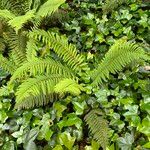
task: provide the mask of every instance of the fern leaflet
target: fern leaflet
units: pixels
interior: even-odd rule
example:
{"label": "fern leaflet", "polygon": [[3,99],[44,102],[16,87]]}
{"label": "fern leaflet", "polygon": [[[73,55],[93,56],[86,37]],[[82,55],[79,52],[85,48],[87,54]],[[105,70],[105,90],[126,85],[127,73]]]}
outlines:
{"label": "fern leaflet", "polygon": [[68,68],[64,66],[60,63],[50,58],[45,59],[41,59],[35,58],[30,61],[25,63],[19,68],[15,71],[12,77],[10,82],[12,82],[17,79],[21,79],[25,78],[29,76],[34,76],[44,74],[57,74],[62,75],[66,77],[72,77],[74,76],[72,72]]}
{"label": "fern leaflet", "polygon": [[56,97],[54,93],[54,86],[64,77],[60,75],[51,74],[53,75],[45,76],[40,76],[40,75],[34,78],[29,78],[22,83],[19,87],[16,93],[16,103],[15,108],[30,108],[35,106],[39,106],[47,104],[49,101],[54,100],[55,96]]}
{"label": "fern leaflet", "polygon": [[40,17],[46,17],[47,15],[51,16],[50,15],[57,10],[59,6],[65,2],[65,0],[49,0],[43,4],[39,9],[37,13],[37,17],[39,18]]}
{"label": "fern leaflet", "polygon": [[81,92],[82,89],[83,91],[83,87],[76,82],[75,80],[70,79],[66,78],[68,79],[64,79],[57,84],[56,85],[54,89],[55,92],[58,93],[62,94],[66,93],[70,93],[70,94],[78,96]]}
{"label": "fern leaflet", "polygon": [[103,114],[100,110],[92,110],[84,117],[86,118],[84,118],[89,127],[92,134],[93,134],[93,138],[100,143],[103,149],[106,150],[106,147],[108,143],[108,125],[106,120],[104,119]]}

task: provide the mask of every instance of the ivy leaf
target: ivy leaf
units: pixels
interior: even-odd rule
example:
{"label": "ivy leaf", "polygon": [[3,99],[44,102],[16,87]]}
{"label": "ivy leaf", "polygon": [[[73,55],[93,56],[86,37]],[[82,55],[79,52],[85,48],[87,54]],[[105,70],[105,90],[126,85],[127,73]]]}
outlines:
{"label": "ivy leaf", "polygon": [[138,105],[126,105],[125,108],[126,109],[130,110],[129,111],[125,113],[124,112],[124,116],[130,116],[137,115],[138,111]]}
{"label": "ivy leaf", "polygon": [[49,127],[47,124],[45,126],[44,124],[40,130],[38,137],[39,140],[41,140],[45,138],[48,142],[49,141],[53,133],[53,132]]}
{"label": "ivy leaf", "polygon": [[141,108],[140,106],[141,110],[146,111],[149,115],[150,113],[150,102],[148,103],[141,102]]}
{"label": "ivy leaf", "polygon": [[128,133],[126,133],[124,138],[122,137],[121,136],[118,140],[118,144],[121,149],[122,150],[131,150],[132,149],[132,145],[134,141],[134,139],[133,135],[132,135]]}
{"label": "ivy leaf", "polygon": [[49,141],[53,133],[53,132],[50,128],[53,124],[52,120],[50,119],[50,115],[51,114],[47,113],[45,114],[44,114],[42,119],[39,123],[39,126],[42,126],[40,130],[38,135],[38,139],[41,140],[45,138],[48,142]]}
{"label": "ivy leaf", "polygon": [[77,102],[73,102],[74,108],[76,112],[76,115],[82,115],[85,107],[86,106],[86,102],[85,101],[81,103]]}
{"label": "ivy leaf", "polygon": [[26,137],[24,141],[24,146],[25,150],[37,150],[36,143],[35,145],[34,141],[36,138],[39,132],[39,129],[37,128],[32,128],[34,129],[30,130]]}
{"label": "ivy leaf", "polygon": [[150,136],[150,127],[149,129],[150,125],[150,117],[148,116],[146,117],[142,120],[142,124],[138,126],[138,130],[148,136]]}
{"label": "ivy leaf", "polygon": [[144,145],[142,146],[145,148],[150,148],[150,142],[149,142]]}
{"label": "ivy leaf", "polygon": [[15,150],[15,145],[14,141],[10,141],[6,143],[3,145],[3,146],[2,150]]}
{"label": "ivy leaf", "polygon": [[60,145],[56,145],[54,149],[52,150],[63,150],[63,147]]}
{"label": "ivy leaf", "polygon": [[58,123],[59,128],[62,129],[63,127],[67,127],[75,125],[77,128],[78,130],[81,126],[82,122],[82,120],[74,114],[72,113],[73,114],[68,114],[68,116]]}
{"label": "ivy leaf", "polygon": [[145,28],[149,26],[148,23],[148,16],[149,15],[145,14],[141,16],[141,21],[140,19],[139,24],[143,26]]}
{"label": "ivy leaf", "polygon": [[59,137],[60,143],[66,147],[70,150],[72,150],[73,144],[74,146],[75,138],[73,137],[71,137],[70,133],[66,132],[64,132],[60,134]]}
{"label": "ivy leaf", "polygon": [[0,122],[3,123],[5,122],[8,117],[5,111],[3,110],[1,111],[0,112]]}
{"label": "ivy leaf", "polygon": [[125,19],[129,20],[133,17],[132,16],[129,12],[129,10],[123,10],[123,8],[120,12],[122,13],[121,18],[121,19]]}
{"label": "ivy leaf", "polygon": [[99,150],[100,146],[99,143],[93,140],[92,141],[91,145],[92,149],[93,150]]}
{"label": "ivy leaf", "polygon": [[25,148],[25,150],[37,150],[37,146],[36,145],[33,141],[29,141]]}
{"label": "ivy leaf", "polygon": [[53,106],[54,108],[57,112],[56,111],[57,117],[61,118],[59,117],[62,117],[62,113],[67,107],[58,102],[56,102],[56,104],[55,102]]}

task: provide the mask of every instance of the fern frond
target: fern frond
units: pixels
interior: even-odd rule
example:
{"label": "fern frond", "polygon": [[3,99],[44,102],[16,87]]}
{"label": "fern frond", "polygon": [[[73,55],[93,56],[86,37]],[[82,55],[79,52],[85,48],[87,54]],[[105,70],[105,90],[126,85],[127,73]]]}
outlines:
{"label": "fern frond", "polygon": [[148,59],[148,57],[145,53],[143,49],[138,45],[134,43],[129,42],[125,41],[127,40],[121,39],[117,41],[116,42],[110,49],[106,54],[104,58],[100,64],[99,64],[97,69],[96,69],[92,72],[91,77],[93,81],[92,85],[96,86],[97,85],[103,82],[101,81],[104,80],[104,81],[109,77],[109,73],[117,73],[117,72],[122,70],[125,66],[135,60],[142,59]]}
{"label": "fern frond", "polygon": [[2,9],[6,9],[10,11],[16,15],[20,15],[24,14],[25,11],[24,10],[25,3],[29,0],[1,0],[0,3],[0,8]]}
{"label": "fern frond", "polygon": [[49,32],[47,32],[43,30],[34,30],[34,31],[30,33],[30,38],[38,39],[38,40],[43,42],[44,43],[49,46],[49,48],[53,49],[56,54],[70,67],[74,70],[77,71],[81,70],[81,69],[85,68],[86,64],[85,62],[84,64],[84,58],[80,55],[78,54],[75,46],[71,44],[68,44],[68,43],[67,39],[63,36],[55,35]]}
{"label": "fern frond", "polygon": [[24,81],[19,87],[17,92],[16,93],[16,103],[15,108],[30,108],[34,106],[41,106],[46,104],[54,98],[55,98],[54,87],[63,77],[63,76],[52,74],[54,75],[44,76],[38,76],[34,78],[30,78]]}
{"label": "fern frond", "polygon": [[64,3],[66,1],[64,0],[49,0],[43,4],[39,9],[36,15],[37,18],[41,18],[45,17],[49,15],[49,16],[58,9],[58,7]]}
{"label": "fern frond", "polygon": [[27,43],[26,49],[26,53],[27,61],[31,61],[31,60],[36,58],[37,56],[37,49],[38,51],[37,41],[33,39],[29,39],[29,41]]}
{"label": "fern frond", "polygon": [[104,5],[102,5],[102,9],[104,13],[105,14],[109,13],[116,9],[117,7],[121,6],[121,5],[129,2],[129,0],[106,0]]}
{"label": "fern frond", "polygon": [[16,68],[14,62],[10,60],[9,60],[1,55],[0,56],[0,68],[1,68],[6,71],[10,73],[10,74],[14,74],[12,73],[14,72]]}
{"label": "fern frond", "polygon": [[71,79],[67,78],[69,79],[64,79],[57,84],[56,85],[54,89],[54,90],[56,93],[60,93],[61,95],[65,93],[69,93],[73,95],[78,96],[81,92],[82,89],[83,91],[83,87],[76,82],[75,80]]}
{"label": "fern frond", "polygon": [[3,53],[5,49],[6,48],[4,39],[2,38],[0,38],[0,53]]}
{"label": "fern frond", "polygon": [[100,110],[92,110],[84,117],[86,118],[84,118],[86,122],[89,127],[94,139],[99,142],[103,149],[106,150],[106,147],[108,143],[108,130],[109,130],[107,121],[104,119],[103,114]]}
{"label": "fern frond", "polygon": [[72,77],[74,76],[71,70],[64,66],[60,63],[59,62],[54,60],[50,58],[43,59],[39,59],[35,58],[36,59],[31,59],[33,60],[25,63],[19,68],[15,71],[11,79],[10,83],[17,79],[21,79],[29,76],[34,76],[42,74],[56,74],[63,75],[65,77]]}
{"label": "fern frond", "polygon": [[0,97],[4,96],[8,96],[10,93],[10,91],[6,88],[8,87],[4,86],[0,88]]}
{"label": "fern frond", "polygon": [[20,67],[26,59],[26,51],[25,53],[26,45],[26,40],[27,40],[25,36],[26,35],[24,35],[21,33],[17,34],[13,31],[9,32],[4,35],[4,39],[6,40],[8,48],[10,49],[10,52],[9,56],[12,60],[13,61],[14,61],[16,68]]}
{"label": "fern frond", "polygon": [[7,20],[10,20],[16,17],[15,15],[8,10],[4,9],[6,10],[0,10],[0,18]]}
{"label": "fern frond", "polygon": [[10,26],[12,26],[14,28],[17,33],[18,33],[18,30],[22,28],[24,24],[31,20],[35,15],[35,10],[29,10],[25,15],[19,16],[14,18],[8,22]]}

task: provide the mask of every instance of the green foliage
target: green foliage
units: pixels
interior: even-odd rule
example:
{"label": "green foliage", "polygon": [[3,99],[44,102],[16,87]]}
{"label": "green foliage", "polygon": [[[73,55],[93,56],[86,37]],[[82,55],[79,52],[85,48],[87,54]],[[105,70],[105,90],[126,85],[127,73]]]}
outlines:
{"label": "green foliage", "polygon": [[1,59],[0,65],[3,69],[4,70],[10,72],[8,73],[13,73],[15,69],[15,65],[13,61],[13,64],[12,61],[10,61],[6,58],[1,55],[0,56],[0,61]]}
{"label": "green foliage", "polygon": [[[0,10],[8,10],[14,15],[13,18],[9,18],[9,14],[3,14],[6,18],[1,17],[0,28],[0,64],[4,70],[0,70],[0,135],[0,149],[4,150],[13,149],[29,149],[45,150],[52,149],[57,150],[70,149],[77,150],[81,149],[90,150],[97,150],[103,146],[106,150],[133,149],[142,149],[146,150],[150,148],[149,143],[150,132],[149,129],[150,124],[149,73],[147,69],[149,65],[149,56],[144,54],[149,53],[149,15],[148,4],[138,0],[131,0],[126,3],[120,4],[113,1],[104,5],[104,1],[100,0],[85,0],[81,1],[77,0],[69,1],[63,5],[57,14],[64,15],[63,19],[58,18],[53,11],[52,7],[45,7],[45,4],[55,3],[54,1],[40,0],[0,0]],[[25,17],[28,11],[33,11],[35,12],[31,19],[16,21],[17,25],[9,26],[9,20]],[[107,139],[101,139],[94,136],[104,133],[103,129],[107,129]],[[38,106],[44,104],[48,105],[25,110],[19,110],[24,107],[33,106],[33,103]],[[94,83],[95,78],[90,78],[97,73],[102,81],[107,80],[104,84],[98,80]],[[41,8],[45,10],[45,16],[41,17],[37,14]],[[124,62],[117,58],[117,62],[110,56],[121,56]],[[145,62],[139,58],[134,62],[135,54],[140,58],[148,60]],[[84,117],[89,120],[86,123],[91,131],[91,135],[84,121]],[[104,6],[111,4],[111,8],[107,7],[108,11],[104,12]],[[104,127],[95,133],[96,130],[101,127],[101,121]],[[133,59],[124,53],[133,54]],[[126,40],[118,40],[126,35]],[[107,72],[110,76],[105,76],[103,70]],[[94,121],[97,121],[98,128],[95,127]],[[59,96],[54,92],[57,88]],[[108,58],[113,61],[109,64]],[[126,65],[123,68],[119,65]],[[18,102],[15,106],[16,100],[16,97]],[[54,6],[58,7],[56,2]],[[124,44],[128,46],[123,48]],[[128,61],[133,63],[129,65]],[[107,64],[105,68],[104,62]],[[13,109],[16,107],[20,109]],[[90,109],[91,112],[87,113]],[[100,143],[104,140],[104,143]]]}
{"label": "green foliage", "polygon": [[20,67],[16,70],[11,78],[10,82],[11,84],[14,80],[18,79],[20,80],[28,77],[29,76],[35,76],[39,74],[56,74],[63,75],[65,77],[74,77],[73,73],[69,70],[70,69],[64,66],[59,62],[54,60],[51,58],[41,59],[35,58],[31,60],[29,60],[29,61],[25,63]]}
{"label": "green foliage", "polygon": [[34,30],[34,31],[30,33],[30,38],[38,39],[38,40],[43,42],[44,43],[49,47],[47,48],[53,49],[56,54],[70,67],[74,70],[76,71],[80,71],[80,69],[84,68],[86,64],[85,65],[84,60],[82,56],[78,54],[75,46],[71,44],[68,44],[68,40],[63,36],[56,35],[49,32],[47,32],[43,30]]}
{"label": "green foliage", "polygon": [[93,134],[93,138],[99,142],[103,149],[107,149],[106,148],[108,144],[108,124],[106,120],[104,119],[103,114],[100,110],[92,110],[85,116],[85,120],[89,126],[91,133]]}
{"label": "green foliage", "polygon": [[[43,5],[39,2],[38,6],[36,6],[40,8],[37,11],[34,7],[33,10],[30,6],[32,5],[34,6],[35,2],[31,1],[25,1],[19,0],[16,2],[18,3],[12,4],[14,2],[10,2],[10,6],[5,5],[3,1],[1,2],[4,9],[0,10],[0,18],[5,19],[3,20],[9,21],[8,24],[18,33],[19,30],[23,28],[24,25],[30,22],[36,27],[39,26],[43,18],[50,16],[57,10],[59,6],[63,4],[66,1],[64,0],[55,0],[51,1],[51,0],[46,1]],[[22,5],[22,10],[20,10],[19,16],[16,16],[14,15],[13,11],[14,10],[17,9],[18,11],[19,7],[19,4]],[[12,10],[8,9],[11,7],[13,10]],[[16,5],[17,8],[14,7],[12,7]],[[30,7],[28,8],[26,10],[26,7]],[[8,2],[9,4],[8,0],[6,3]],[[25,11],[24,9],[25,7]],[[16,14],[18,15],[18,13]]]}
{"label": "green foliage", "polygon": [[102,82],[103,79],[104,81],[109,77],[109,73],[114,73],[114,74],[123,69],[126,65],[135,60],[142,59],[149,59],[147,55],[146,55],[144,51],[140,46],[135,44],[135,43],[128,42],[124,39],[121,39],[117,41],[116,42],[110,49],[108,53],[106,53],[105,57],[99,65],[97,69],[93,71],[92,75],[92,79],[94,80],[92,84],[95,85],[96,85]]}
{"label": "green foliage", "polygon": [[16,17],[14,17],[8,22],[10,26],[12,26],[16,32],[18,32],[20,28],[21,29],[22,28],[24,24],[31,20],[35,15],[34,16],[35,10],[31,10],[29,11],[24,15]]}
{"label": "green foliage", "polygon": [[55,74],[57,75],[51,74],[53,75],[45,76],[38,76],[34,78],[29,78],[19,86],[18,91],[16,93],[16,108],[30,108],[36,106],[46,105],[49,101],[53,100],[55,96],[53,95],[54,91],[54,87],[56,83],[57,83],[61,80],[62,76]]}
{"label": "green foliage", "polygon": [[40,17],[44,17],[49,16],[58,9],[59,6],[65,2],[65,0],[55,0],[51,1],[49,0],[43,4],[39,9],[37,13],[37,16]]}
{"label": "green foliage", "polygon": [[106,0],[104,5],[102,7],[104,14],[106,14],[112,12],[114,10],[118,7],[122,5],[122,4],[126,4],[130,1],[128,0]]}
{"label": "green foliage", "polygon": [[65,93],[69,93],[73,95],[77,95],[76,96],[80,95],[81,91],[82,89],[83,91],[83,87],[76,82],[75,80],[69,79],[64,79],[57,84],[56,85],[54,89],[55,92],[58,93],[62,94]]}
{"label": "green foliage", "polygon": [[15,18],[15,15],[13,14],[8,10],[0,10],[0,17],[1,17],[7,20],[8,19],[9,20]]}

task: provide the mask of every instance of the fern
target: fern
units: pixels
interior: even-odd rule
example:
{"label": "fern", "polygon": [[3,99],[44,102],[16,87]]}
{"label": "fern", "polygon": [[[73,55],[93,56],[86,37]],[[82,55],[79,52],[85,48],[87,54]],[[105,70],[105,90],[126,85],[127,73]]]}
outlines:
{"label": "fern", "polygon": [[7,43],[8,48],[10,49],[10,53],[9,54],[10,58],[14,61],[16,68],[21,66],[26,59],[26,55],[24,54],[26,54],[25,50],[26,46],[26,40],[27,40],[25,36],[24,35],[19,33],[17,36],[14,31],[12,31],[7,33],[3,36],[4,38]]}
{"label": "fern", "polygon": [[97,85],[101,83],[102,83],[103,79],[104,81],[109,77],[109,73],[117,73],[117,72],[122,70],[125,66],[135,60],[142,59],[148,59],[148,56],[145,54],[143,49],[138,45],[134,43],[128,42],[124,39],[121,39],[117,41],[116,42],[110,49],[105,56],[105,57],[102,61],[98,66],[98,68],[93,71],[91,75],[91,77],[93,81],[92,85],[96,86]]}
{"label": "fern", "polygon": [[65,0],[49,0],[43,4],[39,9],[36,15],[37,15],[38,19],[40,17],[46,17],[47,15],[51,16],[50,15],[57,10],[59,6],[65,2]]}
{"label": "fern", "polygon": [[29,76],[35,76],[39,74],[39,75],[42,74],[57,74],[62,75],[66,77],[72,77],[74,76],[72,72],[66,67],[64,66],[60,63],[50,58],[44,59],[38,59],[36,58],[33,60],[25,63],[15,71],[12,77],[10,82],[11,82],[17,79],[22,79]]}
{"label": "fern", "polygon": [[26,5],[24,4],[27,4],[28,0],[1,0],[0,3],[0,8],[2,9],[6,9],[10,11],[14,14],[16,15],[20,15],[24,14],[26,9],[25,10],[26,6],[25,8]]}
{"label": "fern", "polygon": [[18,30],[22,28],[24,24],[31,20],[33,17],[34,19],[35,14],[34,16],[35,10],[31,10],[29,11],[25,14],[26,15],[16,17],[11,20],[8,22],[9,24],[10,25],[14,28],[17,33],[18,33]]}
{"label": "fern", "polygon": [[82,89],[83,91],[83,87],[76,82],[75,80],[70,79],[66,78],[68,79],[64,79],[57,84],[54,89],[55,92],[58,93],[62,94],[67,93],[69,93],[73,95],[78,96],[81,92]]}
{"label": "fern", "polygon": [[92,110],[84,117],[86,118],[84,118],[89,127],[92,134],[93,134],[93,138],[100,143],[103,149],[106,150],[106,147],[108,143],[108,124],[106,120],[104,119],[103,114],[100,110]]}
{"label": "fern", "polygon": [[47,104],[50,100],[49,97],[52,100],[56,97],[54,93],[54,86],[63,78],[62,76],[57,74],[52,74],[54,75],[44,76],[40,76],[40,75],[34,78],[30,78],[24,81],[19,87],[16,93],[16,103],[15,107],[18,108],[30,108],[34,106],[39,106]]}
{"label": "fern", "polygon": [[[0,4],[1,6],[2,4],[5,9],[4,10],[0,10],[0,18],[2,18],[6,20],[6,21],[10,21],[7,23],[14,28],[18,34],[18,31],[22,28],[24,24],[28,23],[29,21],[33,23],[34,27],[38,27],[41,23],[41,22],[44,18],[45,17],[49,16],[58,9],[59,6],[65,2],[65,0],[48,0],[42,5],[40,7],[39,6],[41,3],[42,2],[37,3],[37,4],[34,2],[24,0],[20,0],[16,2],[15,2],[13,6],[12,2],[8,2],[9,5],[7,5],[3,3]],[[15,16],[16,13],[14,13],[13,14],[13,10],[15,11],[16,10],[20,10],[20,12],[21,13],[17,13],[17,15],[20,14],[18,15],[20,16]],[[35,9],[32,9],[32,3],[34,7],[33,8]],[[13,9],[10,10],[9,8],[13,8]],[[40,8],[37,10],[38,7]],[[20,4],[20,8],[19,6]]]}
{"label": "fern", "polygon": [[84,59],[81,55],[77,54],[77,51],[75,46],[71,44],[68,44],[67,38],[66,40],[64,36],[55,35],[49,32],[47,32],[43,30],[34,30],[34,31],[30,33],[30,38],[38,39],[38,40],[43,42],[44,43],[49,46],[49,48],[53,49],[55,53],[60,57],[58,58],[62,58],[65,63],[74,70],[77,71],[78,71],[85,68],[86,67],[86,63],[84,63]]}
{"label": "fern", "polygon": [[16,68],[15,69],[15,65],[13,61],[2,56],[2,53],[0,56],[0,67],[4,70],[10,73],[10,74],[14,74],[12,73],[14,72]]}
{"label": "fern", "polygon": [[37,41],[33,39],[29,39],[28,43],[27,41],[26,52],[26,57],[28,61],[29,61],[36,58],[37,56],[37,49],[38,51]]}
{"label": "fern", "polygon": [[15,15],[8,10],[0,10],[0,17],[1,19],[10,20],[16,17]]}

